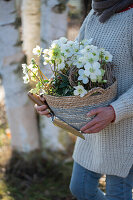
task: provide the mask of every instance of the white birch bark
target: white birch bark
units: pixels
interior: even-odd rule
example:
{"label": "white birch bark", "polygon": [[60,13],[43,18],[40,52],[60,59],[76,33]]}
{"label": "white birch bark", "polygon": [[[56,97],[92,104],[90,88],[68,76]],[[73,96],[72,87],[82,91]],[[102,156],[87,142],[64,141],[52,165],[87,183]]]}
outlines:
{"label": "white birch bark", "polygon": [[[23,45],[23,49],[27,56],[27,63],[29,64],[31,60],[32,57],[34,57],[32,52],[33,48],[35,48],[36,45],[40,45],[40,0],[23,0],[22,7],[22,31]],[[37,57],[36,58],[37,60]]]}
{"label": "white birch bark", "polygon": [[67,19],[68,11],[67,7],[65,8],[60,8],[59,6],[59,2],[62,2],[58,0],[41,0],[41,45],[45,45],[43,46],[46,47],[50,44],[52,40],[57,39],[63,36],[66,36],[67,34]]}
{"label": "white birch bark", "polygon": [[[56,0],[41,0],[41,47],[46,48],[50,46],[51,41],[67,35],[67,19],[68,9],[61,10],[61,12],[58,12],[59,8],[58,6],[60,1]],[[45,117],[40,117],[40,126],[41,134],[42,138],[41,139],[43,148],[49,148],[53,150],[53,151],[64,150],[70,145],[71,141],[71,139],[69,135],[64,131],[52,125],[51,121]],[[50,78],[52,74],[51,73],[49,68],[45,66],[45,70],[43,66],[42,69],[45,75],[49,78]]]}
{"label": "white birch bark", "polygon": [[20,43],[20,37],[18,29],[16,25],[16,21],[17,17],[15,6],[15,0],[8,1],[1,0],[0,3],[0,61],[0,72],[2,77],[2,81],[5,92],[5,99],[7,115],[8,120],[11,131],[12,137],[12,141],[11,141],[13,149],[14,149],[20,152],[29,152],[35,150],[39,148],[39,141],[36,117],[33,106],[27,97],[27,93],[24,86],[22,78],[22,69],[21,65],[24,60],[24,55]]}

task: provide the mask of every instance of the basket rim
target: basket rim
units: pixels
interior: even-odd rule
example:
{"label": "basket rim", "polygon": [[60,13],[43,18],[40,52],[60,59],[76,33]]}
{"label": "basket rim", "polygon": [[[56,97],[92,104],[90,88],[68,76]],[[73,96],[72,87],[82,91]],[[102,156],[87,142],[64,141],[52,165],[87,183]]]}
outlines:
{"label": "basket rim", "polygon": [[87,97],[89,93],[95,91],[95,89],[99,90],[97,89],[101,90],[102,89],[104,92],[105,94],[112,86],[113,88],[113,85],[117,84],[117,80],[115,80],[113,84],[109,86],[105,89],[101,88],[101,87],[97,87],[93,88],[87,92],[87,94],[82,97],[73,95],[74,96],[55,96],[51,95],[43,94],[44,96],[45,98],[45,96],[58,99],[66,99],[71,97],[72,98],[76,98],[83,99]]}

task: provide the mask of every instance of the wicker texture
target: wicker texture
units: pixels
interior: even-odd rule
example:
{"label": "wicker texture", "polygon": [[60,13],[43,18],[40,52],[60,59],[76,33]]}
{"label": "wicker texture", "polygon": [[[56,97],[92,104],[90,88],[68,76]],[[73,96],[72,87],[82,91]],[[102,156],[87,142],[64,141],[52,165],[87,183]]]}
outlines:
{"label": "wicker texture", "polygon": [[76,96],[59,97],[47,95],[44,96],[49,106],[55,115],[57,117],[70,125],[78,130],[90,120],[90,118],[87,118],[86,114],[92,109],[101,106],[106,106],[110,104],[115,99],[117,92],[117,82],[115,81],[111,86],[106,89],[98,88],[94,88],[87,93],[84,97]]}
{"label": "wicker texture", "polygon": [[47,102],[50,107],[59,108],[67,108],[65,109],[80,107],[89,106],[87,105],[91,106],[95,104],[102,103],[114,98],[115,95],[116,97],[117,87],[117,82],[115,81],[111,86],[106,89],[98,88],[94,88],[87,93],[84,97],[76,96],[69,96],[59,97],[48,95],[44,95],[45,98]]}

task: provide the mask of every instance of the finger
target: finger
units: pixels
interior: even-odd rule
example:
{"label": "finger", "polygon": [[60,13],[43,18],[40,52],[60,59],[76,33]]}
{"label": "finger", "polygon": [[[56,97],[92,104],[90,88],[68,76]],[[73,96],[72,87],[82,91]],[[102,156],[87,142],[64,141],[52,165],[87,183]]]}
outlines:
{"label": "finger", "polygon": [[44,102],[46,101],[46,100],[42,94],[40,97],[39,95],[40,100]]}
{"label": "finger", "polygon": [[101,112],[102,112],[103,108],[101,107],[99,108],[93,109],[87,113],[88,118],[89,117],[95,115],[96,115]]}
{"label": "finger", "polygon": [[95,133],[99,130],[103,128],[103,125],[99,124],[96,124],[90,128],[85,130],[84,133]]}
{"label": "finger", "polygon": [[44,110],[46,111],[39,111],[38,113],[41,115],[49,115],[50,114],[49,110]]}
{"label": "finger", "polygon": [[89,134],[98,133],[102,130],[99,129],[97,129],[94,131],[89,132],[89,131],[86,133],[83,134]]}
{"label": "finger", "polygon": [[94,125],[98,123],[99,123],[99,119],[100,118],[96,117],[93,119],[80,129],[82,132],[85,131],[85,130],[90,128]]}
{"label": "finger", "polygon": [[47,105],[43,105],[41,106],[35,105],[36,110],[39,111],[43,111],[47,109],[49,107]]}
{"label": "finger", "polygon": [[49,117],[47,118],[49,118],[53,115],[49,114],[45,116]]}
{"label": "finger", "polygon": [[35,103],[34,107],[38,113],[38,107],[40,107],[36,104]]}
{"label": "finger", "polygon": [[[99,127],[97,126],[98,127],[92,130],[89,130],[86,132],[90,133],[98,133],[104,129],[104,127],[105,129],[107,125],[103,124],[99,124]],[[89,131],[90,131],[91,132],[89,132]]]}

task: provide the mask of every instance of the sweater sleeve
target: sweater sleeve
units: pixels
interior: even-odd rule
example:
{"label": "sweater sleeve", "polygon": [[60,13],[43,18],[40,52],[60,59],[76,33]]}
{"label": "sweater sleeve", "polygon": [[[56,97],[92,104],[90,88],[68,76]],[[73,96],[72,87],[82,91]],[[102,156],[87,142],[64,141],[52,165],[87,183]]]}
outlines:
{"label": "sweater sleeve", "polygon": [[91,9],[91,10],[87,16],[86,17],[84,21],[83,22],[78,35],[75,40],[80,41],[84,39],[85,35],[85,31],[87,23],[87,22],[89,18],[93,12],[93,9]]}
{"label": "sweater sleeve", "polygon": [[[116,123],[123,119],[124,119],[128,118],[133,117],[133,85],[123,94],[115,101],[110,104],[114,109],[115,113],[115,119],[114,123]],[[133,66],[133,22],[132,25],[132,34],[131,41],[132,57],[132,68]],[[133,16],[132,14],[132,18],[133,20]]]}
{"label": "sweater sleeve", "polygon": [[122,95],[115,101],[111,103],[111,106],[113,106],[115,113],[116,118],[115,119],[114,123],[116,123],[123,119],[124,119],[128,118],[133,117],[133,84],[132,87],[126,92]]}

